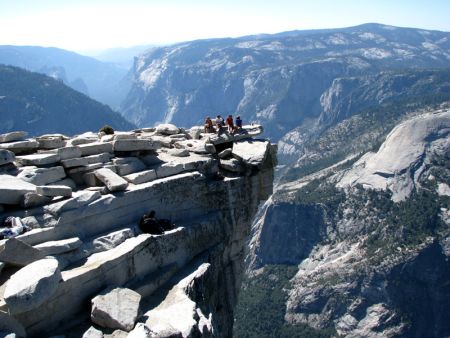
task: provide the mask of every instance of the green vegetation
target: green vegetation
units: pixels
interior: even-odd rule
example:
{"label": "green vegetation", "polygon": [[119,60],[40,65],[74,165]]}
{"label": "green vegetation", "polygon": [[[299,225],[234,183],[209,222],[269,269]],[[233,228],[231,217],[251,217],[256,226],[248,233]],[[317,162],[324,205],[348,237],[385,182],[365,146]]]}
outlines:
{"label": "green vegetation", "polygon": [[233,336],[236,338],[250,338],[254,337],[263,338],[267,337],[280,338],[288,337],[321,338],[330,337],[336,335],[335,329],[317,330],[305,325],[289,325],[284,320],[287,296],[285,289],[289,287],[289,281],[295,274],[297,270],[297,266],[275,265],[266,265],[262,273],[254,277],[245,277],[241,290],[238,303],[235,314],[236,316]]}
{"label": "green vegetation", "polygon": [[111,126],[107,125],[105,125],[101,128],[100,128],[99,132],[102,132],[106,134],[107,135],[112,135],[114,134],[114,130]]}

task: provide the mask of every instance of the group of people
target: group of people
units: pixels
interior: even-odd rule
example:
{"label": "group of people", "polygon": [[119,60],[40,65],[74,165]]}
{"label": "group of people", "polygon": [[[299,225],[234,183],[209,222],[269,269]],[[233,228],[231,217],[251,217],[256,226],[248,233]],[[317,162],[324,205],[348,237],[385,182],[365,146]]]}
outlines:
{"label": "group of people", "polygon": [[219,134],[227,128],[228,133],[233,134],[241,129],[242,129],[242,121],[240,116],[235,117],[237,118],[233,122],[233,116],[229,114],[225,121],[220,114],[219,116],[218,114],[214,122],[212,120],[209,116],[206,117],[204,125],[204,133],[215,133]]}

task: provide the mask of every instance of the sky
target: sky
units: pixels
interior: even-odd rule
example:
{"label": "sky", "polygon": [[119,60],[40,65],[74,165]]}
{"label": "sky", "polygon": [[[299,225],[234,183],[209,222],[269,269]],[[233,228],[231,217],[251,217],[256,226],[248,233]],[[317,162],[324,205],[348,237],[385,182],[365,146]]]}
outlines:
{"label": "sky", "polygon": [[88,54],[93,54],[108,48],[153,44],[165,44],[205,38],[234,37],[253,34],[272,33],[293,30],[347,27],[369,22],[374,22],[397,26],[450,31],[450,0],[242,0],[67,0],[0,0],[0,44],[23,45],[52,46]]}

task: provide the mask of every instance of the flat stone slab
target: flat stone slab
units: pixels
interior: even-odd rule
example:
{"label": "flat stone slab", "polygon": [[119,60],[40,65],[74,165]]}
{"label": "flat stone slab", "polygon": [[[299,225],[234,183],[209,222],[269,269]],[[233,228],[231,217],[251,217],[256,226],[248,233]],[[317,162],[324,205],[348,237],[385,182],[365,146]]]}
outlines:
{"label": "flat stone slab", "polygon": [[55,166],[57,167],[45,168],[28,168],[22,171],[17,177],[24,181],[37,185],[45,185],[53,183],[66,177],[65,171],[62,166]]}
{"label": "flat stone slab", "polygon": [[147,169],[146,165],[136,157],[128,157],[124,158],[119,158],[113,159],[113,162],[116,167],[117,173],[121,176],[127,175],[130,174]]}
{"label": "flat stone slab", "polygon": [[61,254],[75,250],[80,247],[84,243],[77,237],[73,237],[75,238],[63,239],[65,240],[51,241],[46,242],[33,246],[37,249],[42,252],[45,256]]}
{"label": "flat stone slab", "polygon": [[102,154],[92,155],[84,157],[88,162],[88,164],[101,163],[106,163],[110,161],[113,155],[110,153],[100,153]]}
{"label": "flat stone slab", "polygon": [[82,156],[81,149],[77,146],[70,146],[66,147],[60,148],[56,150],[56,154],[60,157],[61,160],[64,160],[74,158],[78,158]]}
{"label": "flat stone slab", "polygon": [[17,156],[16,159],[20,164],[27,166],[34,166],[47,165],[56,163],[60,161],[60,157],[56,154],[47,154],[43,153],[45,154],[36,154]]}
{"label": "flat stone slab", "polygon": [[15,154],[12,152],[8,150],[2,149],[0,149],[0,165],[8,164],[9,163],[13,163],[15,160]]}
{"label": "flat stone slab", "polygon": [[234,158],[231,159],[225,160],[222,159],[221,158],[219,166],[223,169],[232,172],[240,173],[245,171],[245,168],[240,161]]}
{"label": "flat stone slab", "polygon": [[24,131],[16,131],[12,132],[3,134],[0,135],[0,143],[11,142],[24,140],[26,137],[28,133]]}
{"label": "flat stone slab", "polygon": [[61,163],[64,168],[69,168],[81,166],[85,166],[89,164],[87,159],[82,157],[78,158],[74,158],[63,160],[62,159]]}
{"label": "flat stone slab", "polygon": [[158,178],[162,178],[175,175],[180,173],[184,171],[184,167],[182,163],[165,163],[155,169]]}
{"label": "flat stone slab", "polygon": [[113,150],[116,151],[134,151],[155,150],[161,148],[161,144],[159,142],[151,140],[152,139],[118,139],[113,142]]}
{"label": "flat stone slab", "polygon": [[106,328],[117,329],[121,329],[127,331],[131,331],[134,327],[139,311],[139,304],[141,297],[138,293],[132,290],[124,288],[117,288],[106,291],[92,299],[92,303],[91,320],[96,324]]}
{"label": "flat stone slab", "polygon": [[169,149],[167,153],[172,156],[179,157],[188,157],[189,155],[189,151],[186,149],[179,149],[173,148],[175,149]]}
{"label": "flat stone slab", "polygon": [[35,192],[36,187],[33,183],[26,182],[14,176],[8,175],[0,175],[0,204],[20,204],[23,199],[23,197],[26,193]]}
{"label": "flat stone slab", "polygon": [[18,141],[14,142],[4,143],[0,143],[0,149],[4,149],[9,150],[17,154],[22,152],[34,150],[38,148],[38,142],[35,140],[31,139],[31,140]]}
{"label": "flat stone slab", "polygon": [[77,146],[80,148],[82,156],[86,156],[99,154],[107,152],[111,152],[113,151],[113,147],[112,143],[108,142],[94,142],[92,143],[84,144]]}
{"label": "flat stone slab", "polygon": [[122,178],[126,179],[129,182],[135,184],[140,184],[152,181],[156,179],[157,179],[156,171],[153,169],[149,169],[151,170],[147,170],[127,175],[126,175]]}
{"label": "flat stone slab", "polygon": [[60,186],[54,185],[50,186],[37,186],[36,188],[36,192],[41,195],[44,196],[53,197],[58,196],[71,197],[72,195],[72,189],[69,187],[62,185]]}
{"label": "flat stone slab", "polygon": [[264,162],[269,152],[270,148],[270,144],[268,141],[258,140],[245,140],[243,141],[235,142],[233,146],[232,156],[243,161],[245,164],[253,166],[260,167]]}
{"label": "flat stone slab", "polygon": [[134,237],[134,232],[129,228],[119,230],[97,238],[93,242],[94,252],[99,252],[103,251],[110,250],[116,247],[127,239],[133,237]]}
{"label": "flat stone slab", "polygon": [[16,314],[25,312],[36,308],[42,304],[51,297],[56,290],[61,279],[62,279],[57,259],[41,259],[26,266],[11,276],[6,285],[4,296],[5,301],[11,314]]}
{"label": "flat stone slab", "polygon": [[111,170],[106,168],[100,168],[102,169],[98,169],[94,172],[96,176],[100,181],[104,183],[109,190],[113,192],[116,191],[122,191],[126,189],[128,185],[128,182],[124,179],[115,173]]}
{"label": "flat stone slab", "polygon": [[16,238],[12,238],[0,241],[0,261],[12,266],[16,266],[21,267],[25,266],[37,260],[44,258],[44,255],[38,250]]}
{"label": "flat stone slab", "polygon": [[44,149],[54,149],[64,147],[66,142],[65,143],[64,136],[60,135],[48,135],[50,136],[45,136],[37,137],[36,139],[39,145],[39,148]]}

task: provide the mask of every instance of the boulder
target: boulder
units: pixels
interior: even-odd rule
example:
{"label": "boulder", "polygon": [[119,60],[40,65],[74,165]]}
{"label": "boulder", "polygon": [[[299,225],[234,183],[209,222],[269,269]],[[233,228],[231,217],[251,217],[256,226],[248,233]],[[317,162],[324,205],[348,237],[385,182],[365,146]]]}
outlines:
{"label": "boulder", "polygon": [[251,166],[255,166],[259,168],[264,162],[269,152],[270,148],[270,144],[268,141],[260,140],[245,140],[243,141],[235,142],[233,146],[232,155],[234,157],[241,160],[246,164]]}
{"label": "boulder", "polygon": [[134,232],[129,228],[119,230],[97,238],[93,241],[94,252],[99,252],[103,251],[110,250],[116,247],[127,239],[133,237],[134,237]]}
{"label": "boulder", "polygon": [[61,279],[62,279],[57,260],[52,258],[47,258],[36,261],[26,266],[11,276],[6,285],[4,296],[5,301],[11,314],[16,314],[26,312],[36,308],[49,299],[55,292]]}
{"label": "boulder", "polygon": [[240,173],[245,171],[246,170],[245,168],[240,161],[234,158],[227,160],[222,159],[221,158],[219,166],[223,169],[232,172]]}
{"label": "boulder", "polygon": [[141,297],[138,293],[132,290],[124,288],[116,288],[111,290],[107,290],[92,299],[92,303],[91,320],[96,324],[106,328],[117,329],[121,329],[129,332],[133,329],[139,313],[139,304]]}
{"label": "boulder", "polygon": [[82,338],[102,338],[104,337],[103,332],[97,329],[92,326],[83,334]]}
{"label": "boulder", "polygon": [[116,139],[113,143],[113,150],[116,151],[135,151],[154,150],[158,149],[162,146],[159,142],[151,140],[152,139]]}
{"label": "boulder", "polygon": [[64,160],[73,158],[77,158],[81,157],[81,150],[79,147],[75,146],[67,146],[69,147],[60,148],[56,150],[56,154],[60,157],[61,160]]}
{"label": "boulder", "polygon": [[25,166],[40,166],[52,164],[56,163],[60,161],[60,157],[56,154],[46,153],[42,153],[44,154],[35,154],[18,156],[16,157],[16,161]]}
{"label": "boulder", "polygon": [[100,198],[101,196],[100,192],[86,191],[80,191],[78,192],[74,192],[72,198],[68,199],[48,205],[44,207],[45,212],[55,216],[58,216],[64,211],[76,209],[88,204]]}
{"label": "boulder", "polygon": [[200,126],[194,126],[188,130],[188,133],[192,139],[198,140],[199,139],[201,134],[204,130],[204,127]]}
{"label": "boulder", "polygon": [[173,148],[175,149],[169,149],[167,152],[169,155],[177,157],[185,157],[189,156],[189,151],[186,149],[179,149]]}
{"label": "boulder", "polygon": [[109,153],[113,151],[113,147],[112,143],[108,142],[94,142],[92,143],[91,143],[79,145],[80,151],[81,149],[82,156],[94,155],[103,153],[108,152],[110,152]]}
{"label": "boulder", "polygon": [[52,241],[46,242],[33,246],[40,251],[46,256],[55,255],[60,254],[78,249],[83,243],[77,236],[73,238],[65,239],[64,240]]}
{"label": "boulder", "polygon": [[16,238],[12,238],[0,241],[0,261],[6,264],[14,266],[22,267],[27,265],[33,262],[44,258],[44,255],[38,250]]}
{"label": "boulder", "polygon": [[126,189],[128,185],[128,182],[124,179],[115,173],[111,170],[106,168],[100,168],[102,169],[98,169],[94,172],[97,178],[104,183],[109,190],[113,192],[116,191],[122,191]]}
{"label": "boulder", "polygon": [[0,204],[20,204],[23,199],[23,197],[26,193],[35,192],[36,187],[34,184],[26,182],[14,176],[8,175],[0,175]]}
{"label": "boulder", "polygon": [[54,185],[50,186],[37,186],[36,188],[36,192],[41,195],[51,197],[60,196],[67,197],[71,197],[72,195],[72,189],[69,187],[63,185],[61,186]]}
{"label": "boulder", "polygon": [[12,132],[3,134],[0,135],[0,143],[11,142],[24,140],[27,135],[27,132],[23,131],[16,131]]}
{"label": "boulder", "polygon": [[171,135],[178,134],[180,131],[180,129],[174,125],[172,124],[161,124],[156,127],[156,133],[162,135]]}
{"label": "boulder", "polygon": [[9,163],[13,163],[15,160],[15,154],[12,152],[8,150],[2,149],[0,149],[0,165],[8,164]]}
{"label": "boulder", "polygon": [[156,179],[157,178],[156,171],[153,169],[149,169],[151,170],[147,170],[127,175],[124,176],[124,180],[125,179],[129,182],[135,184],[140,184],[152,181]]}
{"label": "boulder", "polygon": [[23,208],[32,208],[45,205],[50,203],[52,201],[52,197],[44,196],[40,194],[33,192],[29,192],[24,194],[20,204]]}
{"label": "boulder", "polygon": [[82,157],[78,158],[74,158],[63,160],[62,159],[61,163],[64,168],[69,168],[81,166],[85,166],[89,164],[87,159]]}
{"label": "boulder", "polygon": [[28,140],[20,141],[5,143],[0,143],[0,149],[4,149],[9,150],[17,154],[24,152],[30,151],[34,150],[38,148],[38,143],[35,139],[32,139]]}
{"label": "boulder", "polygon": [[17,177],[26,182],[31,183],[35,185],[46,185],[50,183],[53,183],[66,177],[65,171],[62,166],[56,166],[49,168],[28,168],[22,171]]}
{"label": "boulder", "polygon": [[[0,332],[15,333],[18,337],[26,337],[26,332],[23,326],[17,320],[10,316],[2,312],[0,312]],[[2,338],[1,333],[0,333],[0,338],[1,336]]]}

